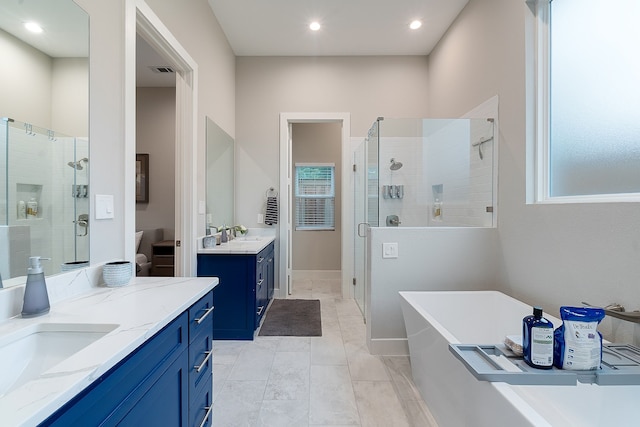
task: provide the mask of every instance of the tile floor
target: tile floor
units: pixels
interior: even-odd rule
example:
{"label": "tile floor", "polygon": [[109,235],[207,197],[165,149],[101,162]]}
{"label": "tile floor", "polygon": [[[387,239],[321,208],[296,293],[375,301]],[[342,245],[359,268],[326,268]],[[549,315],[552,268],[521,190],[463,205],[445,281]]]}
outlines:
{"label": "tile floor", "polygon": [[369,354],[365,339],[365,324],[354,300],[342,300],[339,280],[321,279],[303,279],[293,282],[293,298],[312,298],[321,300],[323,337],[258,337],[253,341],[214,341],[214,411],[213,426],[218,427],[263,426],[286,427],[329,426],[400,426],[437,427],[411,379],[409,358],[405,356],[380,357]]}

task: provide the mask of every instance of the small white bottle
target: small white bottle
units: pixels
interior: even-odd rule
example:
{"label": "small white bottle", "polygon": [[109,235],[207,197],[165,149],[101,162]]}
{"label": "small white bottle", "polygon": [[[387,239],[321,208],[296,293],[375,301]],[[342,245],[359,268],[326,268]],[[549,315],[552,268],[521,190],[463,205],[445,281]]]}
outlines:
{"label": "small white bottle", "polygon": [[24,201],[22,200],[21,200],[18,202],[17,219],[26,219],[26,205]]}
{"label": "small white bottle", "polygon": [[26,209],[26,214],[27,218],[36,218],[38,213],[38,203],[35,198],[31,198],[27,204]]}

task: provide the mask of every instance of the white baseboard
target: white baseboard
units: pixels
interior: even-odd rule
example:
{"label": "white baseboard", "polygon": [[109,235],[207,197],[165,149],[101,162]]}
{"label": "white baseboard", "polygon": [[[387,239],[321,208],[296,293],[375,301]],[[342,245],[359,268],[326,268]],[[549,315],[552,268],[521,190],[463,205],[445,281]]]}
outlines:
{"label": "white baseboard", "polygon": [[396,339],[372,339],[368,341],[369,352],[373,355],[386,356],[408,356],[409,354],[408,340],[405,338],[400,338]]}
{"label": "white baseboard", "polygon": [[306,279],[336,279],[340,280],[342,277],[342,270],[291,270],[291,276],[293,280]]}

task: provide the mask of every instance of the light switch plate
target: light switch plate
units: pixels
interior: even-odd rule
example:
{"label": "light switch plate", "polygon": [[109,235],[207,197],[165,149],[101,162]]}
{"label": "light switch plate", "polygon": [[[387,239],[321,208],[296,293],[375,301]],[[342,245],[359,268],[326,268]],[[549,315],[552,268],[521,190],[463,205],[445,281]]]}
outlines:
{"label": "light switch plate", "polygon": [[383,243],[383,258],[398,258],[398,243]]}
{"label": "light switch plate", "polygon": [[95,220],[104,219],[114,219],[114,195],[95,195]]}

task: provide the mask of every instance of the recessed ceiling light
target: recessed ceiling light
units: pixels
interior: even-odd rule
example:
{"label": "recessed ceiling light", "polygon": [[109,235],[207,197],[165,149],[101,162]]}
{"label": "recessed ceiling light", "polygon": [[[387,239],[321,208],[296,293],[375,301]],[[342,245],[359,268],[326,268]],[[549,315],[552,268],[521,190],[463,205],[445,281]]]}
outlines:
{"label": "recessed ceiling light", "polygon": [[32,32],[36,33],[40,33],[44,31],[43,30],[42,27],[38,24],[34,22],[28,22],[24,24],[25,28]]}
{"label": "recessed ceiling light", "polygon": [[418,20],[415,20],[411,22],[409,26],[411,28],[409,29],[415,30],[421,27],[422,26],[422,22]]}
{"label": "recessed ceiling light", "polygon": [[316,21],[313,21],[309,26],[309,28],[313,31],[318,31],[321,27],[320,23]]}

